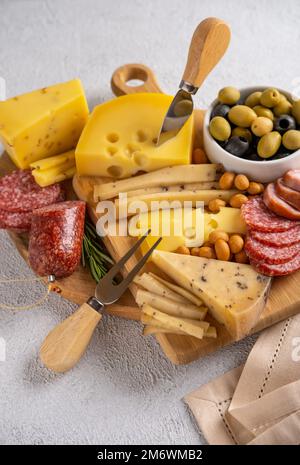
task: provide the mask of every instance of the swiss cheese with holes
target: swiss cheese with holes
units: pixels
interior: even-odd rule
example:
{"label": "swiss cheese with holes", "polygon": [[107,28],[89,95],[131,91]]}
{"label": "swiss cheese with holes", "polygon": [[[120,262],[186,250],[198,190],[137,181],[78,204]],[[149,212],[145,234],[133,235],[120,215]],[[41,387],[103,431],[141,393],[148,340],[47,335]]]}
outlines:
{"label": "swiss cheese with holes", "polygon": [[119,97],[111,101],[95,107],[83,131],[76,149],[76,167],[79,175],[100,176],[109,176],[117,178],[129,177],[139,171],[151,171],[171,165],[182,165],[190,163],[193,144],[193,114],[176,136],[156,148],[155,139],[158,135],[163,119],[172,100],[172,96],[156,93],[146,94],[135,94]]}

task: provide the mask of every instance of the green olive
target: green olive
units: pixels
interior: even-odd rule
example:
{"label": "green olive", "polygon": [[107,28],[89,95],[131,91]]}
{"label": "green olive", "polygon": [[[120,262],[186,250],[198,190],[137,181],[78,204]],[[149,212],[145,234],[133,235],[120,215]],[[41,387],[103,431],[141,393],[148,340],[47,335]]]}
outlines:
{"label": "green olive", "polygon": [[232,131],[232,136],[243,137],[249,141],[250,143],[252,140],[252,134],[250,130],[246,128],[239,127],[235,127]]}
{"label": "green olive", "polygon": [[300,123],[300,100],[296,100],[298,101],[294,101],[292,105],[292,114],[296,120],[299,125]]}
{"label": "green olive", "polygon": [[225,141],[230,138],[231,132],[231,127],[229,123],[225,118],[218,116],[216,116],[210,121],[209,130],[213,138],[219,141]]}
{"label": "green olive", "polygon": [[279,116],[283,114],[290,114],[292,109],[292,105],[285,96],[281,94],[281,99],[279,103],[273,108],[273,111],[276,116]]}
{"label": "green olive", "polygon": [[237,105],[233,107],[229,110],[228,116],[229,120],[234,124],[241,127],[245,128],[250,127],[252,123],[256,118],[257,116],[254,110],[249,107],[245,105]]}
{"label": "green olive", "polygon": [[300,130],[288,130],[283,136],[282,142],[285,148],[287,148],[289,150],[296,150],[300,149]]}
{"label": "green olive", "polygon": [[240,97],[240,92],[237,88],[228,86],[220,90],[218,94],[218,99],[221,103],[229,105],[233,105],[239,101]]}
{"label": "green olive", "polygon": [[275,131],[266,134],[262,137],[261,138],[258,143],[257,150],[258,155],[262,158],[269,158],[276,154],[281,144],[281,136],[279,132]]}
{"label": "green olive", "polygon": [[270,132],[273,130],[273,122],[269,118],[263,117],[257,117],[253,122],[251,126],[251,129],[255,136],[261,137]]}
{"label": "green olive", "polygon": [[261,105],[258,105],[253,108],[257,116],[267,117],[273,121],[274,119],[274,115],[272,111],[272,110]]}
{"label": "green olive", "polygon": [[260,104],[260,100],[262,93],[263,92],[258,91],[250,94],[247,98],[245,102],[245,106],[246,105],[252,108]]}
{"label": "green olive", "polygon": [[268,88],[263,92],[261,96],[260,103],[264,106],[271,108],[275,106],[280,102],[281,96],[280,92],[277,89],[273,88]]}

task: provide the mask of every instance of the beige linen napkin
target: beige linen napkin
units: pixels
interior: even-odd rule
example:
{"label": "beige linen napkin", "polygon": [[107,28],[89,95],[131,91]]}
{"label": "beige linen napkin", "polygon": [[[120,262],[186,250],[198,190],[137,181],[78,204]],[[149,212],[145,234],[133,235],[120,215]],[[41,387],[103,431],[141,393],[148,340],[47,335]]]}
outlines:
{"label": "beige linen napkin", "polygon": [[300,314],[268,329],[262,333],[252,350],[244,367],[233,370],[186,396],[185,401],[194,415],[199,426],[210,444],[298,444],[300,440]]}

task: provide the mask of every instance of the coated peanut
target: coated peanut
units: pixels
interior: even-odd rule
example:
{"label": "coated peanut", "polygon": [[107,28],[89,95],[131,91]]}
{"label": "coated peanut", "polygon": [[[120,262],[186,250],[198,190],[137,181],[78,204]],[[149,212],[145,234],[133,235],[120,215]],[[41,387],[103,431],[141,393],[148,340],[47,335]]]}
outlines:
{"label": "coated peanut", "polygon": [[211,259],[216,257],[213,248],[205,246],[204,246],[200,248],[199,253],[199,257],[202,257]]}
{"label": "coated peanut", "polygon": [[229,202],[231,207],[236,208],[241,208],[242,205],[248,201],[248,197],[243,194],[236,194],[232,196]]}
{"label": "coated peanut", "polygon": [[237,263],[240,263],[247,264],[249,261],[248,257],[245,251],[243,250],[240,252],[235,254],[235,259]]}
{"label": "coated peanut", "polygon": [[190,251],[188,247],[184,246],[181,246],[176,249],[176,253],[188,255],[190,255]]}
{"label": "coated peanut", "polygon": [[248,189],[249,187],[249,180],[246,175],[240,174],[235,177],[234,184],[237,189],[243,191]]}
{"label": "coated peanut", "polygon": [[218,239],[222,239],[226,242],[228,242],[229,238],[228,234],[225,232],[220,230],[218,231],[214,231],[210,233],[209,237],[209,241],[211,244],[215,244],[215,243]]}
{"label": "coated peanut", "polygon": [[199,256],[200,247],[199,249],[199,247],[195,247],[190,250],[190,254],[194,256]]}
{"label": "coated peanut", "polygon": [[221,177],[219,180],[219,185],[220,189],[224,190],[228,190],[232,189],[234,183],[235,175],[233,172],[225,172]]}
{"label": "coated peanut", "polygon": [[228,243],[222,239],[218,239],[215,244],[215,249],[216,255],[218,259],[224,261],[228,261],[230,258],[230,249]]}
{"label": "coated peanut", "polygon": [[226,204],[226,202],[224,200],[220,199],[212,199],[214,200],[210,200],[208,206],[209,210],[214,213],[218,213],[220,210],[220,208],[225,206]]}
{"label": "coated peanut", "polygon": [[233,254],[237,254],[237,253],[241,252],[244,246],[244,242],[243,238],[239,235],[237,234],[235,234],[231,236],[229,240],[229,245],[230,249]]}
{"label": "coated peanut", "polygon": [[250,182],[249,185],[248,189],[248,193],[251,195],[256,195],[261,193],[262,191],[262,185],[260,183],[254,182]]}
{"label": "coated peanut", "polygon": [[209,163],[209,161],[206,154],[203,149],[199,148],[196,148],[193,152],[192,157],[193,163],[198,164],[205,164]]}

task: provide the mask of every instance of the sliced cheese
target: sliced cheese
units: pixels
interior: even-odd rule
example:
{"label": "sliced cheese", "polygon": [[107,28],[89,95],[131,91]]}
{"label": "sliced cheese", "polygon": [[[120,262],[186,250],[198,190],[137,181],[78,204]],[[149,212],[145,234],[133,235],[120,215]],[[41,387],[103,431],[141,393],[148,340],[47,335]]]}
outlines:
{"label": "sliced cheese", "polygon": [[166,327],[176,330],[181,330],[185,333],[189,335],[193,336],[199,339],[203,338],[205,332],[202,326],[194,324],[192,320],[184,321],[180,318],[168,315],[149,305],[145,305],[142,310],[142,314],[149,316],[153,318],[157,321],[161,323]]}
{"label": "sliced cheese", "polygon": [[71,160],[73,161],[74,167],[75,165],[75,150],[71,150],[71,151],[43,159],[34,162],[30,164],[30,168],[34,170],[46,170],[54,168],[56,168],[59,166],[63,165],[67,162]]}
{"label": "sliced cheese", "polygon": [[94,193],[95,201],[108,199],[116,197],[120,193],[128,192],[134,190],[155,187],[161,187],[206,182],[214,182],[218,180],[222,172],[222,165],[214,164],[188,164],[190,165],[170,166],[153,172],[135,176],[134,177],[109,183],[97,184],[94,188]]}
{"label": "sliced cheese", "polygon": [[258,273],[249,265],[203,258],[160,251],[155,251],[152,255],[152,259],[156,265],[173,279],[176,283],[192,292],[204,301],[212,314],[220,323],[224,324],[234,338],[239,339],[247,334],[256,323],[265,305],[271,283],[271,279]]}
{"label": "sliced cheese", "polygon": [[122,178],[131,176],[139,171],[153,171],[166,166],[189,164],[191,160],[191,156],[193,145],[193,115],[188,119],[177,135],[160,146],[156,146],[155,139],[159,133],[161,124],[173,97],[160,93],[137,93],[120,97],[95,107],[83,132],[76,149],[76,162],[79,175],[98,176],[108,176],[118,178]]}
{"label": "sliced cheese", "polygon": [[202,306],[204,301],[189,291],[184,288],[183,288],[160,277],[150,272],[149,274],[154,277],[160,282],[170,289],[179,294],[191,302],[198,306]]}
{"label": "sliced cheese", "polygon": [[[176,184],[178,185],[169,186],[147,187],[143,189],[139,189],[127,192],[127,197],[137,197],[141,195],[159,193],[163,192],[182,191],[194,191],[199,190],[218,189],[219,185],[218,181],[212,181],[210,182],[191,183],[182,185]],[[100,200],[105,200],[101,197],[100,195]]]}
{"label": "sliced cheese", "polygon": [[133,197],[118,199],[115,202],[117,213],[120,218],[133,216],[139,212],[145,212],[151,210],[152,212],[156,210],[173,208],[177,204],[177,208],[184,205],[184,202],[190,202],[190,207],[200,207],[197,203],[202,202],[206,205],[208,204],[210,200],[217,199],[221,199],[228,202],[232,196],[239,191],[234,190],[200,190],[196,191],[165,192],[145,195],[137,197]]}
{"label": "sliced cheese", "polygon": [[183,304],[187,304],[191,303],[184,297],[170,289],[162,283],[157,280],[155,276],[148,273],[144,273],[141,275],[135,277],[133,281],[137,284],[150,292],[154,293],[162,297],[165,297],[179,303]]}
{"label": "sliced cheese", "polygon": [[142,307],[146,304],[150,305],[170,315],[176,316],[182,318],[189,318],[197,320],[202,320],[205,318],[207,311],[207,307],[198,307],[191,304],[183,304],[175,301],[166,297],[161,296],[148,291],[143,290],[139,289],[136,294],[135,300],[138,305]]}
{"label": "sliced cheese", "polygon": [[83,88],[80,79],[74,80],[55,85],[31,92],[0,102],[0,138],[6,150],[17,167],[23,169],[28,168],[32,162],[75,148],[88,117],[88,108]]}

